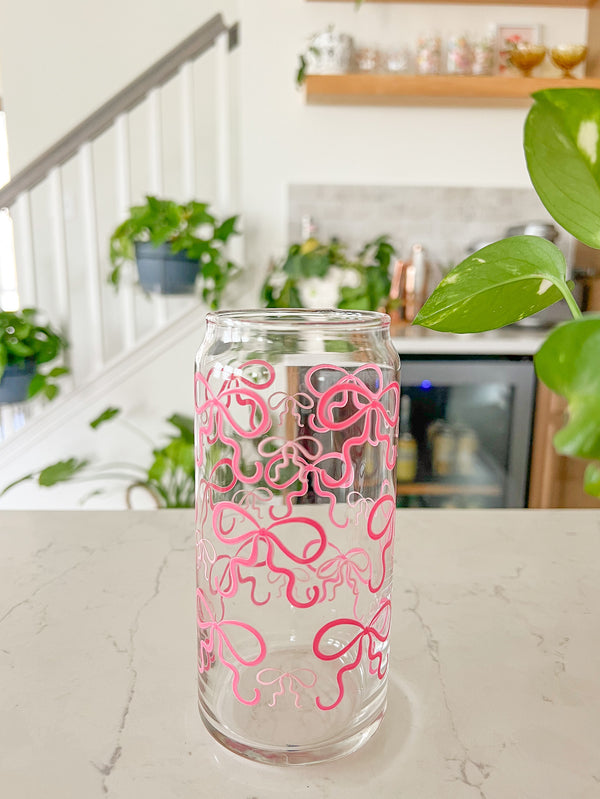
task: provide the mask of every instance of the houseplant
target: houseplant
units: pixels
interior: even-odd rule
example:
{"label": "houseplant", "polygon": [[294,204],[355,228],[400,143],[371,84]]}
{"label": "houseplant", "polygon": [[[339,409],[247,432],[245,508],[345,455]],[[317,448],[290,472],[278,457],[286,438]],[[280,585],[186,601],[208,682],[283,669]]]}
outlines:
{"label": "houseplant", "polygon": [[395,251],[387,236],[380,236],[365,245],[356,257],[349,256],[345,245],[334,239],[325,244],[312,237],[305,242],[292,244],[283,260],[272,266],[262,287],[261,296],[266,307],[277,308],[293,307],[316,308],[338,307],[344,309],[375,310],[382,305],[389,295],[390,288],[389,267]]}
{"label": "houseplant", "polygon": [[[414,323],[437,330],[470,334],[511,324],[564,298],[574,318],[553,329],[534,358],[535,369],[539,379],[568,402],[568,421],[553,439],[558,453],[592,461],[586,468],[584,483],[587,492],[600,498],[600,313],[581,314],[565,276],[566,266],[563,254],[554,244],[538,237],[516,236],[487,246],[471,255],[447,274],[421,309]],[[535,190],[553,218],[578,240],[593,248],[600,249],[600,89],[547,89],[534,94],[534,103],[525,123],[524,146],[528,170]]]}
{"label": "houseplant", "polygon": [[202,297],[213,309],[218,307],[222,291],[239,268],[224,253],[224,246],[236,232],[235,227],[239,217],[233,216],[219,222],[210,212],[208,204],[195,201],[182,204],[148,195],[145,204],[131,207],[129,217],[116,228],[110,239],[110,260],[113,268],[109,280],[117,287],[120,281],[124,264],[136,261],[140,283],[145,290],[166,294],[192,294],[197,276],[202,277]]}
{"label": "houseplant", "polygon": [[[178,414],[174,414],[166,420],[175,429],[167,437],[167,442],[158,448],[144,433],[127,421],[121,420],[122,425],[147,441],[152,448],[152,461],[147,468],[134,463],[93,463],[89,460],[72,457],[46,466],[37,471],[23,476],[8,485],[0,493],[0,497],[20,483],[34,479],[43,487],[52,487],[64,482],[99,483],[110,480],[124,482],[127,506],[132,508],[132,497],[135,489],[142,489],[150,495],[158,508],[185,508],[194,506],[194,474],[195,470],[193,418]],[[119,408],[108,408],[89,424],[94,430],[120,415]],[[83,497],[82,504],[91,497],[103,493],[105,489],[97,488]]]}
{"label": "houseplant", "polygon": [[39,367],[58,358],[67,346],[66,339],[49,325],[43,325],[38,322],[39,312],[33,308],[27,308],[20,311],[10,312],[0,311],[0,403],[20,402],[41,393],[49,400],[53,399],[59,391],[56,379],[68,373],[68,368],[61,366],[52,368],[48,371],[41,371]]}

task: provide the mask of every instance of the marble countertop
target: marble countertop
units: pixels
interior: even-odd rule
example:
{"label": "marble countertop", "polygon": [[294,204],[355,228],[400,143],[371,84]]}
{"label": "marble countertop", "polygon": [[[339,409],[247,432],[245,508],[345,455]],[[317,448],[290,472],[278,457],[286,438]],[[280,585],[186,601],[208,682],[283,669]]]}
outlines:
{"label": "marble countertop", "polygon": [[474,334],[463,334],[441,333],[417,326],[394,327],[392,331],[392,342],[400,355],[418,354],[431,355],[441,354],[448,355],[522,355],[531,356],[535,354],[547,336],[549,331],[539,328],[514,325],[504,329]]}
{"label": "marble countertop", "polygon": [[279,799],[283,796],[351,799],[369,793],[385,799],[598,799],[600,788],[600,511],[399,511],[388,712],[379,731],[363,749],[344,760],[317,766],[278,768],[248,762],[222,749],[205,731],[196,708],[193,523],[192,511],[124,512],[3,512],[0,520],[0,795],[13,799],[102,798],[193,799],[201,796],[238,799]]}

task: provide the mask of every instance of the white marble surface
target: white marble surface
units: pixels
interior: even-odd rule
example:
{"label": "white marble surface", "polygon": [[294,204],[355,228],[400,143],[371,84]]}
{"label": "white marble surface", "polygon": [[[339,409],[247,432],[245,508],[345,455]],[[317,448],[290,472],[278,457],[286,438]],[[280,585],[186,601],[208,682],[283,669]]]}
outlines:
{"label": "white marble surface", "polygon": [[398,522],[389,710],[379,731],[363,750],[333,764],[285,769],[251,764],[220,748],[205,732],[196,709],[193,522],[192,511],[128,512],[0,513],[0,795],[9,799],[190,798],[280,799],[284,797],[363,797],[366,792],[387,799],[597,799],[600,794],[600,513],[595,511],[506,511],[401,511]]}
{"label": "white marble surface", "polygon": [[495,355],[535,355],[548,334],[548,330],[524,326],[514,326],[484,333],[468,334],[441,333],[418,326],[407,326],[400,328],[394,328],[392,336],[393,345],[401,355],[406,354]]}

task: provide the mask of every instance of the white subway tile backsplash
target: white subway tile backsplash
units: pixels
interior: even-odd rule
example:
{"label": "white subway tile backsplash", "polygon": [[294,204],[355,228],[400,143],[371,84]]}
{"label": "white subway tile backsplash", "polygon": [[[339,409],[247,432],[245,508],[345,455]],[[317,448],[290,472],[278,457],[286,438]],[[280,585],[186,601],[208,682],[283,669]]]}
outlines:
{"label": "white subway tile backsplash", "polygon": [[[445,268],[457,263],[465,257],[469,245],[476,241],[492,241],[503,237],[508,227],[534,220],[553,221],[532,189],[511,188],[383,186],[304,185],[289,185],[288,205],[290,214],[288,232],[290,241],[299,241],[302,217],[307,214],[313,217],[320,238],[325,240],[335,236],[347,243],[355,251],[368,240],[380,234],[388,234],[403,256],[407,256],[413,243],[423,243],[431,260]],[[558,245],[568,253],[569,237],[562,229]]]}

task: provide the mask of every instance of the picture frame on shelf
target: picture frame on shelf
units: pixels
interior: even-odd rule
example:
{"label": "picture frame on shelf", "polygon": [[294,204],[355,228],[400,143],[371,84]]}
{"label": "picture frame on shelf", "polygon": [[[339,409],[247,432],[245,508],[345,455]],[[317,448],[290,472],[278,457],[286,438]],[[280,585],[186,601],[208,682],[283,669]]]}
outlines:
{"label": "picture frame on shelf", "polygon": [[542,25],[538,24],[512,24],[498,23],[496,29],[497,72],[501,75],[506,75],[514,70],[507,59],[512,45],[525,44],[542,44]]}

